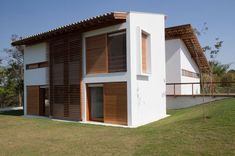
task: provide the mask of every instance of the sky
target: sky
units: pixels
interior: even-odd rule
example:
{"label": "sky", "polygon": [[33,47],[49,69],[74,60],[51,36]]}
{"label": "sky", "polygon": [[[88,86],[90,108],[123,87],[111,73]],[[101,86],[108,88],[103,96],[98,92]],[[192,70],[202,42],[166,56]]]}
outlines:
{"label": "sky", "polygon": [[94,16],[113,11],[135,11],[159,13],[167,15],[166,26],[167,27],[184,24],[192,24],[192,26],[198,29],[202,28],[204,23],[206,22],[209,29],[205,33],[198,37],[202,47],[208,45],[213,45],[217,37],[224,42],[221,50],[216,59],[225,64],[231,63],[231,68],[235,69],[235,52],[233,47],[235,43],[234,37],[235,33],[234,27],[235,23],[235,0],[179,0],[175,1],[171,0],[36,0],[0,0],[0,55],[4,56],[3,48],[10,48],[10,38],[13,33],[23,37],[45,31],[61,26]]}

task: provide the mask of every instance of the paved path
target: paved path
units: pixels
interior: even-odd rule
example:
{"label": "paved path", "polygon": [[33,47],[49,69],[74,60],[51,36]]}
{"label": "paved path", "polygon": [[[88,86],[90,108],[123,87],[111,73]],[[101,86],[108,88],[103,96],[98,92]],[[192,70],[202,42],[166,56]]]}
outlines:
{"label": "paved path", "polygon": [[6,108],[0,108],[0,112],[8,111],[17,110],[22,110],[24,108],[22,107],[10,107]]}

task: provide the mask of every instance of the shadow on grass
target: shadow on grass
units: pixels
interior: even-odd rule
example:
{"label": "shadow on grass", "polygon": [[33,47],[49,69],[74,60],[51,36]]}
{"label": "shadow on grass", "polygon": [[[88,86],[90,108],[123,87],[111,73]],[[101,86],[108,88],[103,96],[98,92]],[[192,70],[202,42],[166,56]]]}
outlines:
{"label": "shadow on grass", "polygon": [[23,110],[10,110],[12,111],[8,111],[0,112],[0,115],[8,115],[15,116],[19,116],[23,115]]}

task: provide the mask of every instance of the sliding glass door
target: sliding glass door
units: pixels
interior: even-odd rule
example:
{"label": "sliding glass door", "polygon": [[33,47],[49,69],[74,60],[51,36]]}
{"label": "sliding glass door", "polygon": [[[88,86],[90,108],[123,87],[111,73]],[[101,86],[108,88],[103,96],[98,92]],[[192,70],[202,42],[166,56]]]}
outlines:
{"label": "sliding glass door", "polygon": [[90,99],[89,100],[90,102],[89,103],[90,117],[89,117],[91,121],[98,121],[103,122],[104,118],[103,103],[103,87],[101,86],[89,86]]}

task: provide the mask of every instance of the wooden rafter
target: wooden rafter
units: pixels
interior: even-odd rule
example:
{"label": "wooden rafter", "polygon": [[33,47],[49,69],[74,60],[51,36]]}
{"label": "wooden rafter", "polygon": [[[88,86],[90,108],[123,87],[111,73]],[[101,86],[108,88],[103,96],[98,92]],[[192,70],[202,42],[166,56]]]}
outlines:
{"label": "wooden rafter", "polygon": [[33,44],[37,42],[44,41],[50,39],[55,36],[71,32],[78,31],[84,32],[87,31],[99,28],[116,24],[122,23],[126,21],[127,13],[125,12],[113,12],[109,13],[94,17],[84,20],[64,26],[45,32],[39,33],[35,35],[29,36],[19,40],[15,41],[11,43],[13,46],[20,45],[28,45]]}
{"label": "wooden rafter", "polygon": [[202,47],[201,47],[197,37],[195,34],[193,29],[191,25],[189,24],[185,25],[175,26],[174,27],[166,28],[165,31],[165,39],[167,40],[176,39],[180,39],[183,41],[190,53],[192,58],[193,58],[200,69],[200,71],[205,73],[210,71],[210,67],[205,55],[204,54]]}

